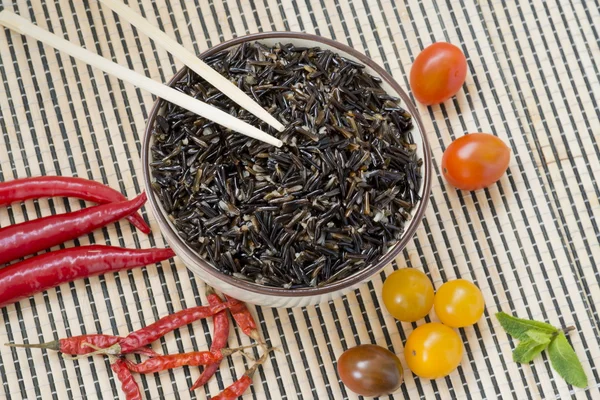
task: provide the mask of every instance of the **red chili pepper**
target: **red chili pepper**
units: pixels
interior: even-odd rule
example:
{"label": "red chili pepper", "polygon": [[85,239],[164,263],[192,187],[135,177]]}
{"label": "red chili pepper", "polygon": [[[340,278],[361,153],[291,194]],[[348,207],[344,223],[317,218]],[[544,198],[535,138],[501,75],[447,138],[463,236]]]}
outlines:
{"label": "red chili pepper", "polygon": [[241,396],[248,389],[252,383],[252,379],[249,375],[244,374],[241,378],[236,381],[219,394],[217,396],[211,397],[211,400],[234,400]]}
{"label": "red chili pepper", "polygon": [[218,351],[202,351],[185,353],[168,355],[162,355],[151,358],[141,363],[137,364],[130,362],[127,363],[130,371],[138,373],[152,373],[184,366],[197,366],[218,363],[225,357],[241,350],[241,348],[237,349],[222,349]]}
{"label": "red chili pepper", "polygon": [[[109,347],[121,341],[123,338],[117,336],[98,334],[91,334],[89,335],[81,335],[45,343],[35,344],[8,344],[6,346],[24,348],[37,348],[58,351],[65,354],[72,355],[83,355],[91,353],[95,351],[94,348],[89,346],[88,344],[95,346],[93,347],[104,348]],[[152,349],[144,347],[135,351],[137,353],[152,357],[160,355],[152,350]]]}
{"label": "red chili pepper", "polygon": [[[139,250],[97,245],[92,245],[65,249],[43,254],[0,269],[0,307],[42,291],[72,280],[152,264],[174,256],[174,252],[170,249],[145,249]],[[135,348],[146,346],[142,345]]]}
{"label": "red chili pepper", "polygon": [[[229,320],[225,310],[213,315],[214,328],[213,339],[210,350],[213,352],[219,351],[227,345],[229,333]],[[219,368],[219,362],[214,363],[206,366],[200,377],[197,380],[190,389],[192,391],[206,384],[212,377]],[[214,306],[222,303],[221,299],[214,291],[211,287],[207,287],[206,293],[209,305]]]}
{"label": "red chili pepper", "polygon": [[[72,197],[101,204],[127,201],[126,197],[119,192],[109,187],[98,182],[76,177],[48,176],[24,178],[0,183],[0,205],[10,204],[14,202],[47,197]],[[150,228],[139,214],[132,214],[126,218],[142,232],[147,234],[150,233]]]}
{"label": "red chili pepper", "polygon": [[199,306],[186,309],[162,318],[150,325],[131,333],[119,343],[104,351],[108,354],[126,354],[143,347],[153,342],[168,333],[176,329],[189,324],[197,320],[209,317],[227,308],[230,303],[223,303],[215,306]]}
{"label": "red chili pepper", "polygon": [[256,323],[252,315],[244,303],[230,296],[225,295],[226,298],[230,304],[231,304],[229,308],[232,315],[235,320],[240,328],[246,335],[255,340],[261,343],[263,343],[262,339],[258,331]]}
{"label": "red chili pepper", "polygon": [[118,342],[122,338],[116,336],[97,334],[91,334],[89,335],[82,335],[74,337],[62,339],[58,340],[59,346],[57,350],[63,353],[73,355],[80,355],[89,353],[95,351],[90,347],[83,343],[89,343],[99,347],[105,347],[110,346]]}
{"label": "red chili pepper", "polygon": [[236,381],[215,397],[211,397],[211,400],[234,400],[241,396],[249,387],[252,383],[252,378],[258,367],[264,363],[267,359],[268,353],[273,349],[268,349],[262,357],[249,369],[245,372],[243,376]]}
{"label": "red chili pepper", "polygon": [[145,356],[150,358],[158,356],[160,356],[161,355],[148,347],[143,347],[135,350],[131,353],[134,354],[145,355]]}
{"label": "red chili pepper", "polygon": [[6,344],[6,346],[24,348],[36,348],[52,350],[61,352],[65,354],[74,355],[80,355],[87,354],[94,351],[94,349],[84,344],[90,343],[98,347],[107,347],[113,345],[118,342],[121,338],[116,336],[97,334],[91,334],[89,335],[81,335],[49,342],[36,344]]}
{"label": "red chili pepper", "polygon": [[54,215],[25,222],[5,227],[0,229],[0,265],[19,258],[54,246],[75,238],[132,214],[144,204],[147,198],[145,192],[134,199],[129,201],[101,205],[65,214]]}
{"label": "red chili pepper", "polygon": [[127,400],[142,400],[141,391],[140,393],[139,387],[128,368],[125,360],[118,358],[114,358],[111,364],[111,368],[116,374],[118,379],[121,383],[121,388],[124,393]]}
{"label": "red chili pepper", "polygon": [[260,359],[249,369],[245,372],[243,376],[236,381],[215,397],[211,397],[211,400],[234,400],[241,396],[249,387],[252,383],[252,378],[258,367],[266,362],[268,355],[274,348],[268,348]]}

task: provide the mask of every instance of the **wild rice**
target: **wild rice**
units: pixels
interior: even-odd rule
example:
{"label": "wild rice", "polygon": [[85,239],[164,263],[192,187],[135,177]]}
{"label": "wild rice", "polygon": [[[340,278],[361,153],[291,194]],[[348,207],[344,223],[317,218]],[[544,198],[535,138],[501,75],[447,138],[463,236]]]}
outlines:
{"label": "wild rice", "polygon": [[280,45],[270,48],[260,43],[245,43],[232,50],[206,57],[206,62],[251,96],[288,128],[278,133],[232,102],[210,85],[190,71],[175,85],[176,89],[204,101],[280,138],[286,144],[279,149],[234,133],[172,104],[167,104],[155,121],[151,168],[154,180],[153,188],[182,239],[223,273],[264,285],[291,288],[324,285],[349,276],[377,260],[402,235],[404,225],[419,198],[421,160],[417,159],[410,116],[399,104],[399,100],[380,89],[380,79],[368,74],[363,65],[327,50]]}

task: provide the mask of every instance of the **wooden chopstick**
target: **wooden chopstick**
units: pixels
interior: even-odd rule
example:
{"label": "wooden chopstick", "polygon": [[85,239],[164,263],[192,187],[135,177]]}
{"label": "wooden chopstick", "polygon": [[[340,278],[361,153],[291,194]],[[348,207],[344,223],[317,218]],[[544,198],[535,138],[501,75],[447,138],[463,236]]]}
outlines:
{"label": "wooden chopstick", "polygon": [[220,125],[250,137],[281,148],[283,143],[278,139],[245,122],[240,120],[217,108],[193,98],[172,88],[113,62],[57,36],[52,33],[9,11],[4,10],[0,12],[0,24],[23,35],[28,35],[69,55],[133,85],[146,90],[163,99],[197,114]]}
{"label": "wooden chopstick", "polygon": [[236,103],[279,131],[284,131],[284,126],[250,97],[224,77],[201,60],[193,53],[189,51],[179,43],[119,0],[98,0],[129,23],[137,28],[156,43],[177,58]]}

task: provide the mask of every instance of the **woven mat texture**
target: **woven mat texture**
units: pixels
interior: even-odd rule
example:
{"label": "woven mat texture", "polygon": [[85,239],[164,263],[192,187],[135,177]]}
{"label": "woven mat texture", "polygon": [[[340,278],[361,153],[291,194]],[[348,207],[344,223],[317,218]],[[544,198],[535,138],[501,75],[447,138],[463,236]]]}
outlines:
{"label": "woven mat texture", "polygon": [[[468,60],[468,77],[461,93],[441,106],[419,107],[434,155],[435,178],[424,222],[396,262],[350,295],[319,306],[294,309],[252,308],[269,343],[280,348],[259,372],[244,399],[358,399],[341,384],[336,373],[336,360],[345,349],[360,343],[377,343],[401,355],[404,341],[417,324],[396,322],[386,311],[380,296],[383,279],[395,269],[406,266],[425,270],[436,287],[458,276],[474,281],[482,289],[487,305],[484,317],[473,327],[459,330],[467,352],[460,367],[447,378],[431,381],[415,378],[405,368],[406,382],[393,398],[542,399],[600,399],[600,328],[599,217],[600,133],[600,5],[598,0],[543,0],[521,1],[475,0],[406,1],[364,0],[127,0],[130,5],[197,54],[229,38],[260,31],[303,31],[329,37],[358,49],[387,69],[407,89],[408,71],[419,50],[434,41],[449,41],[461,47]],[[0,28],[0,181],[43,175],[79,176],[106,183],[131,197],[141,191],[140,141],[154,97],[28,38]],[[76,281],[0,309],[0,342],[43,342],[85,333],[125,334],[182,308],[205,303],[204,284],[177,259],[142,269]],[[182,64],[94,0],[0,1],[0,7],[14,11],[61,36],[158,81],[166,82]],[[101,399],[124,398],[106,360],[100,357],[71,362],[54,353],[1,347],[0,352],[0,399]],[[539,357],[530,366],[513,363],[511,353],[516,343],[504,334],[493,314],[500,310],[562,326],[575,325],[569,337],[588,374],[590,387],[574,390],[555,374],[547,357]],[[439,176],[442,153],[454,138],[476,131],[497,133],[514,151],[508,172],[496,186],[473,193],[455,191]],[[248,368],[241,356],[224,362],[216,378],[205,388],[190,394],[188,388],[199,374],[198,368],[184,368],[137,378],[146,399],[202,399],[216,394]],[[166,245],[153,218],[144,211],[155,233],[146,237],[122,221],[64,246],[96,243],[140,248]],[[32,201],[0,208],[0,226],[84,207],[82,201],[59,199]],[[157,351],[173,353],[208,347],[211,325],[203,321],[176,331],[153,346]],[[228,339],[231,347],[250,343],[238,330]]]}

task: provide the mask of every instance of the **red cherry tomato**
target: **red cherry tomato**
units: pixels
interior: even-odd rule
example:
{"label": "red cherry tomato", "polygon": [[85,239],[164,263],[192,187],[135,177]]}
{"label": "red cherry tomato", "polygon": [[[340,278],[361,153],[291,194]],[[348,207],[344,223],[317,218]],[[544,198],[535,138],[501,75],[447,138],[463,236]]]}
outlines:
{"label": "red cherry tomato", "polygon": [[378,397],[392,393],[398,389],[403,380],[403,368],[397,356],[388,350],[376,345],[368,344],[353,347],[347,350],[342,354],[338,360],[338,373],[343,383],[351,390],[359,395],[371,397]]}
{"label": "red cherry tomato", "polygon": [[419,102],[426,105],[440,104],[455,95],[460,89],[465,80],[467,72],[467,62],[465,56],[459,48],[451,44],[443,42],[438,42],[432,44],[424,49],[416,58],[412,66],[410,73],[410,85],[414,95]]}
{"label": "red cherry tomato", "polygon": [[485,188],[498,181],[508,168],[510,157],[510,148],[500,139],[493,135],[485,133],[472,133],[458,138],[452,142],[444,152],[442,160],[442,172],[447,181],[456,188],[464,190],[476,190]]}

